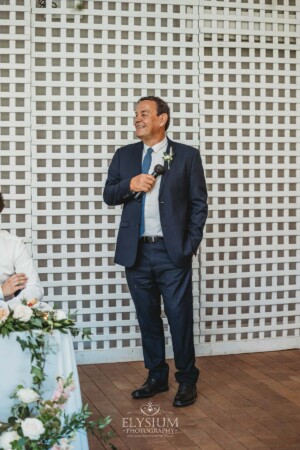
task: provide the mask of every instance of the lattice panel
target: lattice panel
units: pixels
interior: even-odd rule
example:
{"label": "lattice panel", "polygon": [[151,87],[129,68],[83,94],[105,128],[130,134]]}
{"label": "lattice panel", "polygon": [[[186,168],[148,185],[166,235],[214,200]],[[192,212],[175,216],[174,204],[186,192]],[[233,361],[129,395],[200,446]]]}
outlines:
{"label": "lattice panel", "polygon": [[[0,46],[1,122],[0,183],[10,207],[1,215],[2,226],[33,242],[33,251],[48,301],[55,301],[60,307],[80,310],[81,325],[92,327],[94,338],[91,343],[76,342],[78,361],[85,362],[132,359],[141,357],[140,335],[122,267],[113,265],[113,257],[121,209],[106,207],[101,198],[108,167],[116,148],[134,141],[133,122],[135,101],[142,95],[159,95],[170,103],[172,115],[169,137],[201,148],[208,184],[210,208],[201,258],[201,279],[198,257],[194,262],[195,339],[197,354],[234,352],[299,346],[300,236],[299,180],[300,154],[297,142],[299,95],[296,76],[299,71],[299,4],[294,0],[244,0],[240,1],[178,0],[85,1],[83,11],[75,10],[76,0],[31,0],[31,13],[26,0],[0,0]],[[165,323],[168,348],[171,340]]]}
{"label": "lattice panel", "polygon": [[31,152],[30,143],[30,19],[30,6],[27,2],[20,0],[10,2],[1,0],[0,5],[0,141],[0,187],[5,199],[6,209],[0,217],[2,228],[9,230],[21,237],[30,245],[31,237],[31,177],[30,156]]}
{"label": "lattice panel", "polygon": [[299,74],[299,5],[293,0],[263,1],[254,0],[241,2],[202,1],[200,9],[200,45],[201,49],[200,66],[200,106],[202,125],[201,134],[202,148],[205,152],[206,168],[211,205],[204,246],[203,291],[202,303],[201,342],[210,344],[214,350],[235,347],[241,349],[243,342],[251,349],[247,342],[259,339],[261,343],[270,338],[291,338],[291,342],[299,345],[299,167],[299,146],[297,149],[297,106],[299,102],[299,90],[297,95],[297,68]]}
{"label": "lattice panel", "polygon": [[[119,223],[120,209],[107,207],[102,200],[102,192],[111,158],[117,148],[135,140],[133,122],[135,103],[140,96],[153,94],[161,96],[170,103],[173,114],[172,137],[199,146],[198,78],[198,6],[187,7],[182,0],[176,4],[110,1],[102,2],[86,2],[86,9],[80,12],[67,8],[52,8],[49,2],[47,8],[33,7],[32,69],[33,109],[33,231],[39,257],[40,272],[48,300],[54,300],[63,307],[78,308],[84,326],[92,327],[95,336],[92,343],[78,343],[78,350],[140,350],[140,335],[133,306],[130,299],[122,267],[116,267],[113,261],[116,238]],[[199,335],[199,262],[195,261],[194,270],[195,318]],[[64,2],[55,4],[61,7]]]}

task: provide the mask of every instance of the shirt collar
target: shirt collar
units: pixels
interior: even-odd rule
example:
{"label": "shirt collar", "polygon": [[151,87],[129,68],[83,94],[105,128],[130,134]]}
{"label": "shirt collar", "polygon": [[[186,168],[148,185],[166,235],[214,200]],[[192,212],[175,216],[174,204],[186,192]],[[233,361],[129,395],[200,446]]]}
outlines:
{"label": "shirt collar", "polygon": [[[155,153],[156,153],[164,148],[166,148],[168,140],[166,135],[165,138],[160,142],[151,147]],[[144,145],[144,153],[150,147],[145,144]]]}

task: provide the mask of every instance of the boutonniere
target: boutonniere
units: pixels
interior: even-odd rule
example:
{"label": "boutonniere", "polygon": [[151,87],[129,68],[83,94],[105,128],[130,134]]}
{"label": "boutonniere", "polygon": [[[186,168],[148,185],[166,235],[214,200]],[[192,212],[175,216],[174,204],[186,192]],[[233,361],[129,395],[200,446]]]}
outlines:
{"label": "boutonniere", "polygon": [[168,166],[168,170],[170,170],[170,165],[173,159],[173,151],[171,146],[169,153],[168,151],[164,152],[163,157],[164,161],[166,162]]}

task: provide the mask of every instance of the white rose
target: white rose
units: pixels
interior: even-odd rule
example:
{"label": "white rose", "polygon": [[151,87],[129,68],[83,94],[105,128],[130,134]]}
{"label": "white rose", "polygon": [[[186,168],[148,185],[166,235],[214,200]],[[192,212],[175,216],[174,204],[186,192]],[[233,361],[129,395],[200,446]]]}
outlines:
{"label": "white rose", "polygon": [[66,319],[67,317],[67,313],[66,315],[65,311],[61,310],[56,310],[54,315],[55,319],[59,321],[62,320]]}
{"label": "white rose", "polygon": [[37,392],[36,392],[32,389],[26,388],[22,388],[18,390],[17,395],[17,396],[21,402],[28,404],[34,402],[36,402],[40,397]]}
{"label": "white rose", "polygon": [[10,311],[7,304],[3,301],[0,301],[0,324],[5,322],[6,321],[8,316],[9,316]]}
{"label": "white rose", "polygon": [[16,319],[20,320],[22,322],[28,322],[30,319],[33,313],[33,312],[31,308],[25,305],[21,304],[18,304],[14,309],[13,317]]}
{"label": "white rose", "polygon": [[35,298],[33,298],[31,299],[26,302],[27,306],[32,307],[36,305],[37,303],[38,305],[38,300]]}
{"label": "white rose", "polygon": [[24,436],[29,438],[33,440],[38,440],[41,435],[45,432],[45,429],[43,423],[39,420],[35,418],[26,418],[25,420],[21,422],[21,426]]}
{"label": "white rose", "polygon": [[11,443],[20,439],[20,437],[16,431],[9,431],[2,433],[2,435],[0,437],[0,448],[4,450],[12,450]]}

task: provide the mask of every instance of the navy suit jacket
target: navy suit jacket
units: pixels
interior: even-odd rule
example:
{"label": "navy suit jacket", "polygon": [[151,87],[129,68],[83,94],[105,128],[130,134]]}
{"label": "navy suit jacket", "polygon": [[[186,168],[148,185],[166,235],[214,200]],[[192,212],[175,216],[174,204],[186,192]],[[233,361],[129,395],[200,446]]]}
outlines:
{"label": "navy suit jacket", "polygon": [[[191,261],[192,255],[196,253],[203,236],[203,230],[207,216],[207,192],[203,168],[199,151],[192,147],[169,140],[173,153],[173,159],[170,166],[162,176],[159,194],[159,203],[160,217],[164,240],[169,255],[175,266],[182,267]],[[136,260],[138,245],[141,214],[141,203],[130,196],[130,179],[141,173],[141,169],[143,150],[143,143],[141,141],[118,149],[114,155],[108,171],[108,176],[104,190],[104,201],[109,205],[118,205],[123,204],[123,208],[117,241],[115,257],[115,263],[128,267],[132,267]]]}

